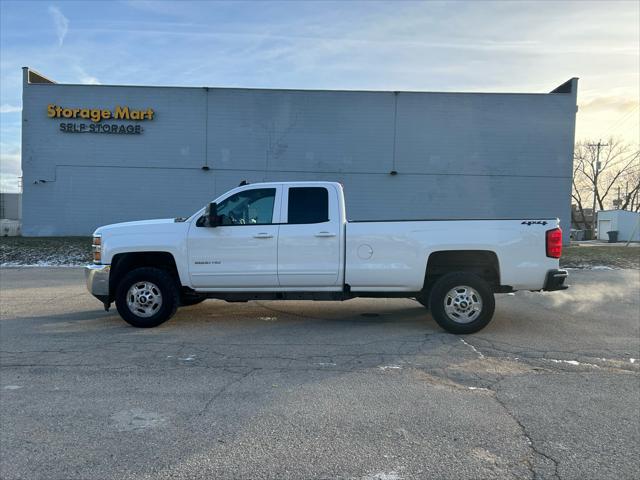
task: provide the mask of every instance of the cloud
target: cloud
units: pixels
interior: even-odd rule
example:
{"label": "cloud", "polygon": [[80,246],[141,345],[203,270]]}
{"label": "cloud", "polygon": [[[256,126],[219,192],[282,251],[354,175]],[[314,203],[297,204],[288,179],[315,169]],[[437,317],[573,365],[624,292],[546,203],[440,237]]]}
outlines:
{"label": "cloud", "polygon": [[21,149],[19,145],[0,144],[0,173],[4,174],[9,173],[17,174],[20,170],[21,153]]}
{"label": "cloud", "polygon": [[99,85],[102,83],[95,77],[90,75],[84,74],[86,75],[82,75],[80,79],[81,83],[86,84],[95,85]]}
{"label": "cloud", "polygon": [[193,2],[174,2],[151,0],[125,0],[125,5],[134,9],[136,9],[146,13],[161,15],[170,15],[174,16],[181,15],[187,15],[189,11],[189,8]]}
{"label": "cloud", "polygon": [[0,192],[5,193],[21,193],[20,184],[20,176],[11,174],[3,174],[0,178]]}
{"label": "cloud", "polygon": [[63,14],[60,9],[54,6],[49,6],[49,12],[53,19],[55,27],[58,40],[59,46],[62,46],[65,38],[67,34],[69,25],[69,21]]}
{"label": "cloud", "polygon": [[21,112],[22,108],[19,106],[8,104],[2,104],[0,107],[0,113],[4,114],[5,113],[10,113]]}
{"label": "cloud", "polygon": [[580,104],[580,110],[616,110],[622,112],[627,112],[636,107],[639,102],[638,98],[635,98],[623,96],[599,96]]}
{"label": "cloud", "polygon": [[80,81],[83,84],[96,85],[100,85],[101,83],[98,78],[89,74],[85,71],[83,67],[77,65],[73,67],[75,71],[76,71]]}
{"label": "cloud", "polygon": [[20,146],[4,144],[0,144],[0,191],[5,192],[18,192],[20,188],[21,164],[21,151]]}

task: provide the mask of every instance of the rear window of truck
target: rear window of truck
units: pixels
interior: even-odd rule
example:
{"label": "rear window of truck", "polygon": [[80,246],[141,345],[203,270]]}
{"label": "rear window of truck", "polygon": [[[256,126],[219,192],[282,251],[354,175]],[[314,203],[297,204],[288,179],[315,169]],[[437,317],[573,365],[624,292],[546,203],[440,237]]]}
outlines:
{"label": "rear window of truck", "polygon": [[294,187],[289,188],[288,201],[288,224],[306,224],[327,222],[329,219],[328,192],[326,188],[322,187]]}

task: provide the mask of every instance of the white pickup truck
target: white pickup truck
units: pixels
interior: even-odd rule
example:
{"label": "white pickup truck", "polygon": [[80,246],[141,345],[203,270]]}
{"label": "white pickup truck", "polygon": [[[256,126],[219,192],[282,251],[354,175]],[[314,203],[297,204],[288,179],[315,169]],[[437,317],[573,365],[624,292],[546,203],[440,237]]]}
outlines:
{"label": "white pickup truck", "polygon": [[188,218],[151,220],[121,223],[98,228],[93,235],[94,264],[86,266],[87,288],[108,310],[114,299],[121,318],[136,327],[154,327],[170,319],[178,307],[196,304],[208,298],[242,302],[250,300],[346,300],[356,297],[412,297],[429,309],[439,325],[451,333],[473,333],[487,325],[494,314],[494,294],[522,290],[565,290],[566,271],[558,269],[563,237],[557,219],[469,220],[347,221],[342,185],[331,182],[280,182],[242,185],[226,193]]}

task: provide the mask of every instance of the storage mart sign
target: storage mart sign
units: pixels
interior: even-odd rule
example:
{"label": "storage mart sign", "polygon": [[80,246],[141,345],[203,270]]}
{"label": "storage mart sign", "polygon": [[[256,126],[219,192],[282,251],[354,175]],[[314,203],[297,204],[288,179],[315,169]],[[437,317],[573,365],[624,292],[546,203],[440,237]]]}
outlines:
{"label": "storage mart sign", "polygon": [[91,108],[69,108],[53,104],[47,105],[47,117],[55,119],[83,119],[90,120],[92,123],[72,122],[64,122],[60,124],[60,131],[68,133],[100,133],[123,134],[142,134],[143,128],[139,125],[108,124],[99,122],[111,120],[140,121],[150,121],[154,119],[154,110],[148,107],[146,110],[136,109],[132,109],[127,106],[116,106],[114,110]]}
{"label": "storage mart sign", "polygon": [[114,110],[102,109],[74,108],[68,108],[52,104],[47,105],[47,115],[51,118],[78,118],[87,119],[97,123],[103,120],[113,119],[116,120],[153,120],[154,114],[154,110],[150,108],[143,110],[130,109],[128,106],[116,106]]}

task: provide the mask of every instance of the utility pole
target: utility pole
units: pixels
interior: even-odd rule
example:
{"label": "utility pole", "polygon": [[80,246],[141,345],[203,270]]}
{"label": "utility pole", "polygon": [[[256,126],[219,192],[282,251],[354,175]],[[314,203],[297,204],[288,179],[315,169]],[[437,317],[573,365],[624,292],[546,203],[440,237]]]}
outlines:
{"label": "utility pole", "polygon": [[596,200],[597,188],[598,176],[601,165],[599,159],[601,147],[605,147],[609,144],[602,144],[600,139],[597,144],[589,144],[588,147],[597,147],[597,152],[595,166],[594,170],[593,187],[593,198],[592,221],[592,234],[595,235],[596,227]]}
{"label": "utility pole", "polygon": [[[625,194],[625,202],[628,209],[629,207],[628,203],[629,201],[629,183],[627,179],[626,183]],[[630,211],[633,211],[631,207]]]}

